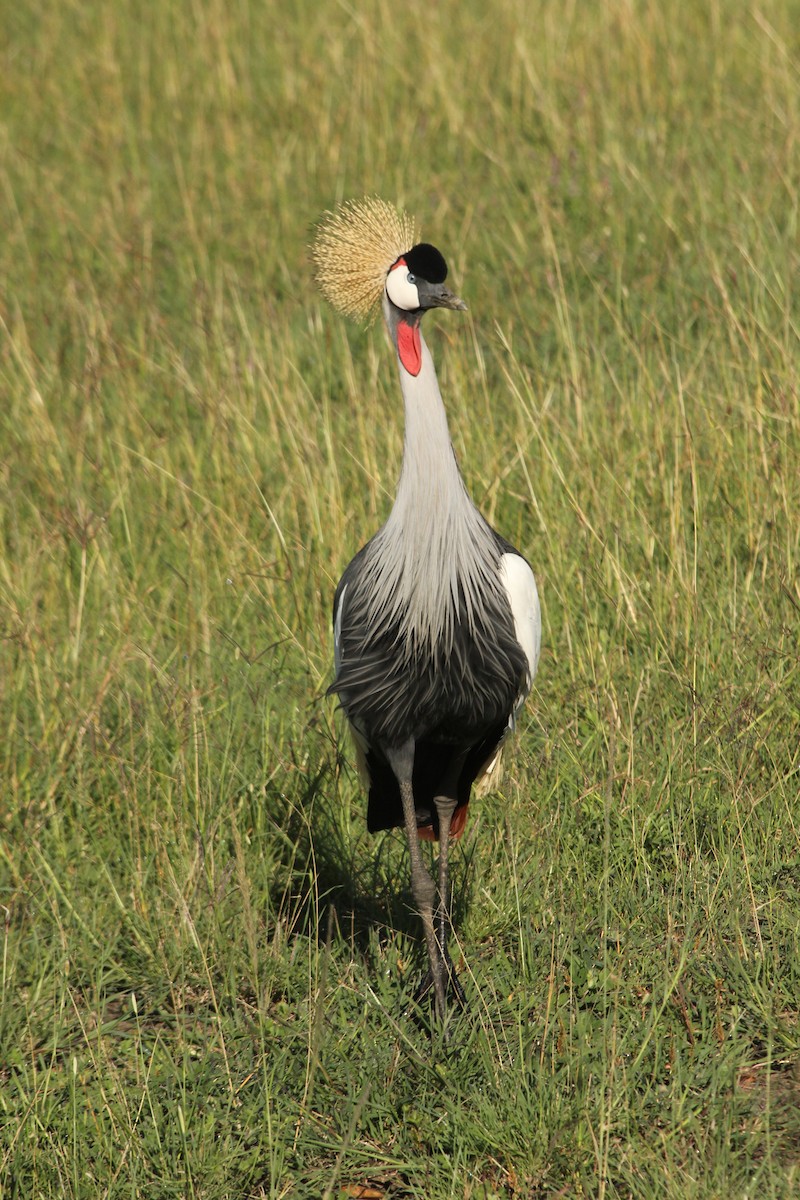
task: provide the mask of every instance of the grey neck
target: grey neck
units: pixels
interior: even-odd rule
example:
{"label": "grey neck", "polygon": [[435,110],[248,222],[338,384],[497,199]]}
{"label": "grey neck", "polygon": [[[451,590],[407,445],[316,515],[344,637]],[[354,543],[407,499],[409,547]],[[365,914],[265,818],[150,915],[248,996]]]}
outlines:
{"label": "grey neck", "polygon": [[[446,415],[431,355],[420,331],[421,367],[417,376],[411,375],[397,358],[405,409],[405,434],[403,463],[392,512],[375,540],[371,566],[376,605],[388,624],[400,623],[401,634],[410,652],[427,645],[450,649],[456,626],[463,621],[473,628],[476,606],[488,591],[497,590],[497,544],[493,533],[474,505],[460,475],[449,434]],[[384,316],[396,352],[400,314],[384,296]]]}

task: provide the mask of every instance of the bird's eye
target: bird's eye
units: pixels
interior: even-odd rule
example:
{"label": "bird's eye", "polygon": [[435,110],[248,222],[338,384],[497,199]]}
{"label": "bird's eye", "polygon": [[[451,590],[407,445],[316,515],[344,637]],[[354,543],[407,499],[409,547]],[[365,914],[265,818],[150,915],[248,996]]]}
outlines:
{"label": "bird's eye", "polygon": [[413,273],[408,272],[407,277],[407,282],[411,284],[416,284],[416,278]]}

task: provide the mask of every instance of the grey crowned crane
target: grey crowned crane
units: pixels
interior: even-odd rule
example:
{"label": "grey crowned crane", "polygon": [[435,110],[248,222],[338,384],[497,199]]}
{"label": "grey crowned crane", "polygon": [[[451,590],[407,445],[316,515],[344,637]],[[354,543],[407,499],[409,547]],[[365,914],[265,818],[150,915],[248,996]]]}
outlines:
{"label": "grey crowned crane", "polygon": [[[432,357],[421,332],[421,319],[430,308],[465,310],[465,304],[445,286],[447,262],[434,246],[416,241],[413,221],[383,200],[367,199],[347,203],[321,220],[313,247],[317,280],[328,300],[346,316],[368,318],[380,305],[396,356],[405,409],[405,452],[394,504],[384,525],[348,564],[334,595],[335,679],[329,691],[337,694],[354,736],[361,773],[369,790],[367,821],[370,832],[404,826],[410,854],[412,894],[424,928],[429,968],[417,992],[420,999],[433,985],[437,1017],[444,1020],[449,992],[463,1008],[466,1001],[447,949],[449,918],[448,846],[464,829],[473,784],[492,779],[504,740],[531,688],[540,651],[541,617],[535,578],[525,558],[488,524],[469,497],[456,461]],[[439,840],[438,887],[424,865],[419,839]]]}

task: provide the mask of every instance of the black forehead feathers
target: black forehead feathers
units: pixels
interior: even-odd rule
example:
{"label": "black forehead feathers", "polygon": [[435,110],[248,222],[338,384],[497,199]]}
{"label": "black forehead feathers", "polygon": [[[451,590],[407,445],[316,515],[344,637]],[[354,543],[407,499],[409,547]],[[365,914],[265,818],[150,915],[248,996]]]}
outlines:
{"label": "black forehead feathers", "polygon": [[446,262],[439,250],[429,243],[418,243],[409,251],[404,254],[409,271],[427,282],[435,284],[443,283],[447,276],[448,270]]}

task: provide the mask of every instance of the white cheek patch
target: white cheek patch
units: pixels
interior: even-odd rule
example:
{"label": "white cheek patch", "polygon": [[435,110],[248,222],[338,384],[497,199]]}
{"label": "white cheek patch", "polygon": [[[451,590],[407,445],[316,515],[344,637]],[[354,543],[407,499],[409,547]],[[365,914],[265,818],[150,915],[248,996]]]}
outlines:
{"label": "white cheek patch", "polygon": [[389,298],[395,306],[404,311],[415,311],[420,307],[419,294],[416,284],[409,281],[409,272],[405,262],[401,262],[389,272],[386,282],[386,291]]}

